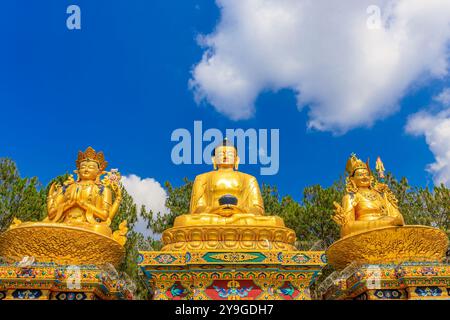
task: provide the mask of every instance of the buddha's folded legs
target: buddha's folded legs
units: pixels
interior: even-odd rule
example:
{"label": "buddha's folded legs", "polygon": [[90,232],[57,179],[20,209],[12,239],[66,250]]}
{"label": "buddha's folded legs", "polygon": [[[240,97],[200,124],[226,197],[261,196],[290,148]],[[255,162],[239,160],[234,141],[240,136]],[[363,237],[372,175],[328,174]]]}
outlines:
{"label": "buddha's folded legs", "polygon": [[188,214],[180,216],[176,218],[174,223],[174,227],[190,226],[211,225],[242,225],[265,226],[276,226],[283,227],[285,226],[283,221],[280,217],[276,216],[261,216],[248,213],[239,214],[235,214],[229,217],[225,217],[217,214],[201,213],[203,214]]}

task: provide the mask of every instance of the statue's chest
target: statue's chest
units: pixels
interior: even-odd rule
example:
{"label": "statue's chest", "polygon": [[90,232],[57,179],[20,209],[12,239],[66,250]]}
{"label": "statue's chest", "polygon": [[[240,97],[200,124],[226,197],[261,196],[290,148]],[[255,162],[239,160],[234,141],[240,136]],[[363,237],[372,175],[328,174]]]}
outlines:
{"label": "statue's chest", "polygon": [[242,184],[239,178],[239,176],[231,174],[225,174],[221,175],[216,175],[211,179],[209,188],[213,192],[220,192],[218,193],[226,192],[231,193],[236,192],[240,192],[242,188]]}
{"label": "statue's chest", "polygon": [[363,192],[365,193],[360,193],[358,194],[357,203],[357,209],[375,208],[379,209],[384,206],[383,200],[384,200],[381,195],[375,192]]}
{"label": "statue's chest", "polygon": [[75,184],[71,186],[70,186],[69,190],[66,191],[65,196],[66,198],[73,199],[84,200],[90,202],[94,202],[99,194],[99,188],[95,185],[89,185]]}

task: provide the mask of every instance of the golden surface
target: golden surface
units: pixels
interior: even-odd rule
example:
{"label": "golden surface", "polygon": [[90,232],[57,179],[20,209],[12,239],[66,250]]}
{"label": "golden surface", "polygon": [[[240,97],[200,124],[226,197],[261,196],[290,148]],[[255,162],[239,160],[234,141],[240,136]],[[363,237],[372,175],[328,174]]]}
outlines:
{"label": "golden surface", "polygon": [[[85,152],[79,152],[76,162],[77,168],[76,172],[78,176],[76,181],[71,175],[62,185],[55,182],[51,185],[47,199],[47,217],[41,222],[23,222],[15,218],[7,231],[0,235],[0,256],[10,257],[14,259],[21,259],[25,256],[32,256],[41,261],[57,261],[72,264],[96,264],[111,263],[117,266],[123,258],[127,231],[126,220],[121,223],[118,230],[113,233],[109,225],[117,212],[121,201],[120,173],[114,169],[109,172],[103,171],[107,165],[103,153],[88,147]],[[101,176],[106,175],[101,181]]]}
{"label": "golden surface", "polygon": [[[352,155],[349,159],[346,166],[346,170],[348,174],[347,181],[346,194],[342,200],[342,204],[334,203],[336,208],[333,220],[341,226],[341,236],[343,237],[352,234],[381,227],[394,226],[401,226],[405,224],[402,216],[397,207],[397,200],[386,184],[378,182],[372,174],[368,165]],[[377,167],[379,171],[379,175],[383,177],[384,165],[378,157],[377,162]]]}
{"label": "golden surface", "polygon": [[[96,152],[93,148],[88,147],[85,152],[79,152],[76,162],[77,168],[76,172],[78,176],[76,182],[72,175],[61,185],[54,182],[50,188],[47,200],[47,209],[48,215],[44,221],[49,222],[85,225],[98,225],[97,231],[110,237],[111,233],[109,226],[119,208],[122,196],[119,183],[120,179],[120,174],[116,169],[109,172],[104,171],[108,163],[105,160],[102,152]],[[101,176],[107,174],[102,180]]]}
{"label": "golden surface", "polygon": [[420,226],[404,226],[400,227],[387,227],[379,228],[347,236],[339,240],[331,245],[326,252],[328,262],[337,269],[341,269],[353,262],[369,264],[410,262],[421,261],[442,261],[445,256],[448,246],[448,238],[446,233],[439,229],[430,227]]}
{"label": "golden surface", "polygon": [[296,250],[294,245],[296,237],[294,231],[285,227],[272,227],[245,225],[212,225],[208,226],[175,227],[167,230],[163,233],[162,238],[164,244],[163,251],[224,249],[261,250]]}
{"label": "golden surface", "polygon": [[264,226],[285,227],[284,222],[281,217],[275,216],[258,216],[253,214],[243,213],[245,214],[236,213],[229,217],[224,216],[215,214],[190,214],[182,215],[176,218],[174,222],[174,227],[193,226],[218,225],[242,225],[253,226],[255,225]]}
{"label": "golden surface", "polygon": [[[264,206],[263,201],[258,183],[255,177],[238,171],[239,159],[237,152],[234,146],[228,145],[225,139],[223,146],[222,144],[215,148],[215,154],[212,160],[214,166],[214,170],[197,176],[193,185],[190,204],[190,216],[181,218],[177,220],[175,226],[189,225],[195,225],[231,223],[225,221],[232,221],[237,224],[276,225],[276,222],[270,217],[264,217]],[[233,197],[237,200],[237,204],[220,204],[219,199],[225,195]],[[222,219],[222,217],[234,217],[230,220]],[[243,219],[246,221],[242,223],[236,221]]]}
{"label": "golden surface", "polygon": [[[295,235],[294,231],[285,227],[283,220],[279,217],[265,215],[263,201],[258,183],[255,177],[238,171],[239,159],[236,148],[224,140],[223,144],[216,147],[212,161],[214,166],[214,170],[197,176],[194,182],[191,197],[189,214],[181,215],[174,220],[174,228],[169,229],[164,232],[162,238],[164,245],[163,250],[193,250],[216,249],[272,249],[294,250]],[[236,202],[220,203],[224,196]]]}
{"label": "golden surface", "polygon": [[110,263],[116,266],[122,261],[124,254],[124,247],[116,241],[109,237],[84,227],[57,223],[36,223],[26,222],[10,229],[0,235],[0,256],[8,257],[19,262],[25,256],[31,256],[35,257],[37,261],[47,262],[51,261],[64,264],[94,264],[98,265]]}

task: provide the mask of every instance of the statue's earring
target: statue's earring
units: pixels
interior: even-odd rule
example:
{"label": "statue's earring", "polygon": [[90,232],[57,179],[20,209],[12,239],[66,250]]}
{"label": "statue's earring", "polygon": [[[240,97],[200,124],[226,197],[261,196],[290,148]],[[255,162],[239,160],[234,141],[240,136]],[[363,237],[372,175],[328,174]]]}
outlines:
{"label": "statue's earring", "polygon": [[213,167],[214,170],[217,170],[217,165],[214,157],[210,158],[212,159]]}
{"label": "statue's earring", "polygon": [[96,183],[99,184],[101,183],[101,179],[102,175],[106,174],[108,172],[106,171],[102,171],[97,175],[96,179]]}
{"label": "statue's earring", "polygon": [[349,179],[351,184],[353,188],[357,188],[356,184],[353,179],[349,178],[351,179]]}
{"label": "statue's earring", "polygon": [[237,155],[236,158],[234,165],[234,169],[237,170],[238,170],[238,168],[240,161],[240,159]]}

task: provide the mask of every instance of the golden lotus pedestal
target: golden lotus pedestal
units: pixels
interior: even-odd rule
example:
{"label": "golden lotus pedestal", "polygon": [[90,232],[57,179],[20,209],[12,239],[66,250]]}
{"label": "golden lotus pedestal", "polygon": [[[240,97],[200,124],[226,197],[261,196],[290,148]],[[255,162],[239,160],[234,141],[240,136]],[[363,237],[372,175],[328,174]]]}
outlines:
{"label": "golden lotus pedestal", "polygon": [[132,297],[131,292],[125,288],[125,282],[110,274],[111,267],[106,268],[109,264],[116,266],[121,263],[124,256],[124,248],[112,238],[85,228],[54,223],[35,222],[26,222],[12,227],[0,235],[0,256],[4,259],[0,264],[0,299],[14,300],[18,299],[39,300],[83,300],[106,299],[128,299]]}
{"label": "golden lotus pedestal", "polygon": [[288,228],[279,226],[260,226],[238,225],[196,225],[171,228],[163,232],[162,239],[164,244],[163,251],[194,250],[287,250],[292,251],[296,249],[294,245],[296,236],[294,231]]}
{"label": "golden lotus pedestal", "polygon": [[326,252],[328,262],[337,270],[319,285],[319,294],[322,299],[333,299],[340,300],[353,299],[380,300],[400,299],[404,300],[427,299],[450,299],[450,265],[444,260],[448,249],[448,238],[445,232],[435,228],[420,226],[403,226],[401,227],[384,227],[347,236],[331,245]]}
{"label": "golden lotus pedestal", "polygon": [[[280,218],[274,219],[261,220],[259,225],[250,225],[245,218],[236,223],[208,224],[180,225],[180,220],[176,221],[175,227],[165,231],[162,236],[164,247],[160,252],[140,252],[139,265],[145,276],[155,300],[265,300],[269,299],[292,300],[311,299],[309,288],[311,282],[318,274],[326,262],[324,252],[320,251],[296,251],[294,244],[296,239],[294,231],[285,227]],[[235,216],[228,221],[237,221]]]}
{"label": "golden lotus pedestal", "polygon": [[125,252],[123,246],[110,237],[82,227],[62,224],[61,223],[27,222],[11,228],[0,235],[0,256],[7,257],[19,261],[25,256],[33,256],[37,261],[63,263],[68,265],[73,264],[95,264],[99,265],[107,263],[118,266],[122,260]]}

